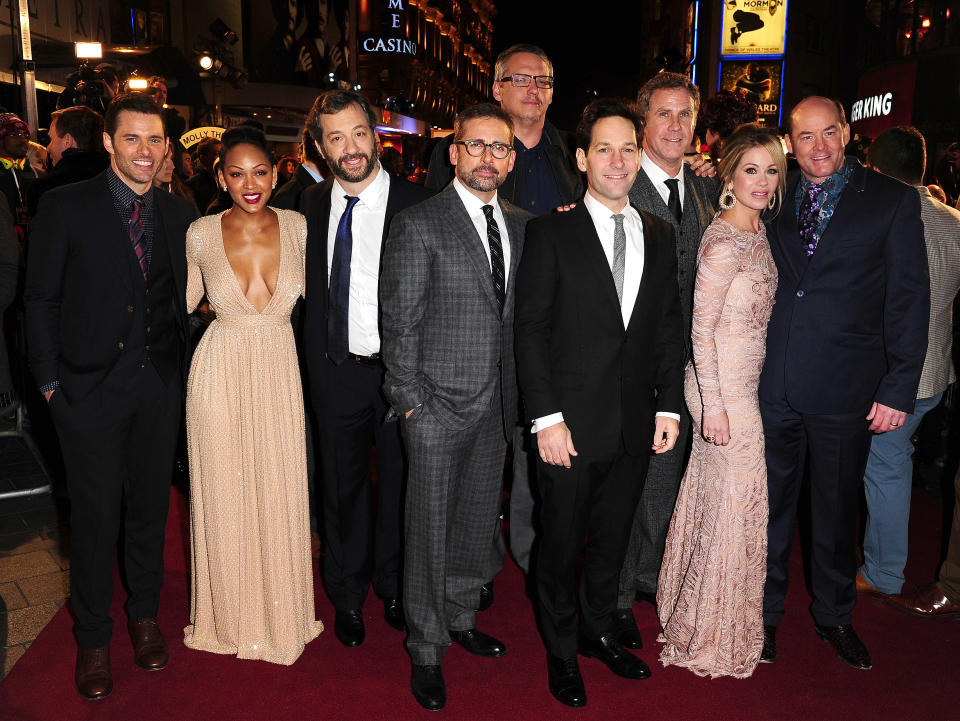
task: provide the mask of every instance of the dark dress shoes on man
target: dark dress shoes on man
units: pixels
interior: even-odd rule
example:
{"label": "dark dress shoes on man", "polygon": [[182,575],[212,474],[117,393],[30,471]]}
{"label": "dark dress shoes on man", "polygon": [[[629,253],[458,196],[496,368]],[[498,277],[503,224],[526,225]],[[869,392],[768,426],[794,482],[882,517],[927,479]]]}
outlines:
{"label": "dark dress shoes on man", "polygon": [[138,667],[151,671],[157,671],[166,667],[169,659],[169,653],[168,648],[155,619],[128,620],[128,631],[133,645],[135,662]]}
{"label": "dark dress shoes on man", "polygon": [[474,629],[460,631],[450,630],[449,635],[452,640],[463,647],[469,652],[475,655],[487,657],[503,657],[506,652],[505,644],[493,637]]}
{"label": "dark dress shoes on man", "polygon": [[492,580],[481,586],[480,593],[479,603],[476,610],[479,612],[487,610],[492,606],[494,599],[494,581]]}
{"label": "dark dress shoes on man", "polygon": [[633,615],[632,609],[621,609],[617,608],[612,614],[613,628],[613,634],[617,641],[622,646],[629,649],[638,650],[642,648],[642,639]]}
{"label": "dark dress shoes on man", "polygon": [[428,710],[435,711],[442,709],[446,702],[446,688],[440,665],[412,665],[411,688],[414,697],[421,706]]}
{"label": "dark dress shoes on man", "polygon": [[763,630],[763,644],[759,661],[761,663],[772,663],[776,661],[777,655],[777,647],[776,638],[777,626],[764,625]]}
{"label": "dark dress shoes on man", "polygon": [[888,603],[899,610],[921,617],[943,617],[960,616],[960,604],[955,603],[945,595],[938,583],[935,582],[908,595],[891,595],[886,598]]}
{"label": "dark dress shoes on man", "polygon": [[384,599],[384,619],[390,626],[399,631],[403,632],[407,631],[402,605],[397,598]]}
{"label": "dark dress shoes on man", "polygon": [[864,670],[872,669],[872,665],[868,651],[850,624],[845,624],[833,627],[823,626],[815,623],[815,630],[820,638],[831,643],[840,659],[845,663],[854,668]]}
{"label": "dark dress shoes on man", "polygon": [[355,647],[361,645],[365,638],[365,629],[361,611],[357,609],[341,610],[337,609],[335,617],[334,628],[336,636],[344,646],[351,647]]}
{"label": "dark dress shoes on man", "polygon": [[547,658],[549,688],[552,695],[563,704],[573,707],[584,707],[587,702],[585,688],[576,657],[560,658],[548,653]]}
{"label": "dark dress shoes on man", "polygon": [[113,685],[110,667],[109,647],[91,648],[78,647],[75,674],[75,684],[78,691],[83,697],[92,700],[106,698],[112,691]]}
{"label": "dark dress shoes on man", "polygon": [[616,675],[630,679],[645,679],[650,677],[651,672],[648,666],[641,660],[630,653],[617,642],[613,635],[609,634],[598,639],[588,639],[583,637],[579,638],[579,653],[586,657],[598,659],[610,668]]}

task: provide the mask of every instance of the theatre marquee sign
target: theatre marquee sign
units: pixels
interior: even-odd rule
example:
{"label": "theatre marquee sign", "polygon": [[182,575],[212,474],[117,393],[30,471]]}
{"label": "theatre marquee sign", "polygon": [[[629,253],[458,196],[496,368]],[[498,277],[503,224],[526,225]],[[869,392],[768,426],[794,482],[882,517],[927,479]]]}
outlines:
{"label": "theatre marquee sign", "polygon": [[359,52],[363,54],[398,54],[416,56],[418,52],[417,43],[407,37],[406,13],[408,0],[382,0],[371,9],[372,16],[370,25],[372,32],[362,34],[359,40]]}

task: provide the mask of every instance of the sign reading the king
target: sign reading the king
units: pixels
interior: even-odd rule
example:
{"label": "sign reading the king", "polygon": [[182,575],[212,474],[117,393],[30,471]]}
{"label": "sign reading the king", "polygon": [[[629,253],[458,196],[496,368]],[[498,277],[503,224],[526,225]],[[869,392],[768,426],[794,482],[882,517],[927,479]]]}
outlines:
{"label": "sign reading the king", "polygon": [[785,53],[787,9],[787,0],[727,0],[723,1],[722,46],[721,55],[726,56],[781,56]]}

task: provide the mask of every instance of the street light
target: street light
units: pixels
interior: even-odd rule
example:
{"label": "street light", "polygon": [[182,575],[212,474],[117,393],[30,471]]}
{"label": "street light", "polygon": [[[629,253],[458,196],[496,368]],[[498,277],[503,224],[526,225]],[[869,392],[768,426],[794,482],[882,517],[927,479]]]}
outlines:
{"label": "street light", "polygon": [[213,67],[214,61],[211,55],[207,54],[203,54],[199,59],[199,64],[201,68],[205,71],[209,71]]}
{"label": "street light", "polygon": [[102,46],[100,42],[75,42],[75,54],[77,58],[82,60],[89,59],[98,59],[102,58]]}

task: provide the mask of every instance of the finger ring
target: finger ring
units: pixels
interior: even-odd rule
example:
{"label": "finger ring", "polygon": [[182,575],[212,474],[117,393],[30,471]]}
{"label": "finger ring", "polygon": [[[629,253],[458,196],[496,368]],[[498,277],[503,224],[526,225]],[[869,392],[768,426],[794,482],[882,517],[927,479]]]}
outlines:
{"label": "finger ring", "polygon": [[715,437],[713,436],[705,436],[705,439],[710,442],[713,442],[715,439]]}
{"label": "finger ring", "polygon": [[899,425],[900,424],[892,421],[891,420],[890,425],[893,427],[898,427]]}

